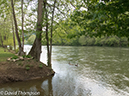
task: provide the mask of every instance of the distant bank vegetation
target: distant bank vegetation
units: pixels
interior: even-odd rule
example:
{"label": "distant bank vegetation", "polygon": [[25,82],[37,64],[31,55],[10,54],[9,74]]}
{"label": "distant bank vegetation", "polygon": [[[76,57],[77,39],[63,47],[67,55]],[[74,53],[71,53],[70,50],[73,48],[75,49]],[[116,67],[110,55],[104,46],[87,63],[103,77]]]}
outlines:
{"label": "distant bank vegetation", "polygon": [[[96,37],[92,37],[92,38],[88,36],[85,36],[83,35],[79,37],[77,36],[74,38],[70,39],[66,37],[59,37],[56,35],[53,39],[53,45],[57,45],[68,46],[66,45],[71,46],[103,46],[118,47],[128,47],[128,43],[129,43],[127,38],[126,37],[122,37],[120,38],[116,36],[111,36],[107,37],[109,36]],[[26,40],[26,44],[28,44],[32,45],[34,41],[35,35],[31,35],[33,36],[29,36],[31,37],[27,39],[29,40]],[[47,41],[43,41],[42,44],[45,45],[46,45],[45,42]]]}
{"label": "distant bank vegetation", "polygon": [[112,36],[106,37],[105,36],[99,37],[91,37],[93,38],[86,36],[83,35],[79,37],[76,37],[70,40],[61,38],[54,38],[53,43],[55,45],[65,45],[80,46],[105,46],[116,47],[120,47],[118,46],[123,47],[128,47],[128,39],[126,37],[122,37],[120,38],[116,36]]}

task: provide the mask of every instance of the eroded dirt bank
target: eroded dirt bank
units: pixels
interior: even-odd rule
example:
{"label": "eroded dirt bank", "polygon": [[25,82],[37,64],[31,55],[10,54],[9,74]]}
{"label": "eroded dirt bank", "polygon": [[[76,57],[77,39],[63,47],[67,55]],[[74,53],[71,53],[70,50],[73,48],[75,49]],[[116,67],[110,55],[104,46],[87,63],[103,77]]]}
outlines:
{"label": "eroded dirt bank", "polygon": [[10,61],[0,63],[0,83],[14,82],[23,81],[35,79],[42,78],[52,75],[54,75],[55,72],[51,69],[49,68],[44,64],[40,62],[35,61],[37,60],[31,59],[33,60],[27,60],[12,62],[13,61],[8,62]]}

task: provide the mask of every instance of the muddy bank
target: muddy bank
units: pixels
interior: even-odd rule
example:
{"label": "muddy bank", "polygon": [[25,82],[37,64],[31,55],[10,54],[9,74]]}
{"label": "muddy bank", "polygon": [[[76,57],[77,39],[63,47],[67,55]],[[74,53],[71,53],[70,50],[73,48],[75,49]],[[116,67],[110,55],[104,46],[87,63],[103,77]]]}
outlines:
{"label": "muddy bank", "polygon": [[37,62],[37,61],[33,59],[31,60],[18,61],[14,62],[10,61],[9,63],[9,61],[0,63],[0,83],[15,82],[22,81],[31,80],[35,79],[42,78],[52,75],[54,75],[55,72],[44,64],[40,62]]}

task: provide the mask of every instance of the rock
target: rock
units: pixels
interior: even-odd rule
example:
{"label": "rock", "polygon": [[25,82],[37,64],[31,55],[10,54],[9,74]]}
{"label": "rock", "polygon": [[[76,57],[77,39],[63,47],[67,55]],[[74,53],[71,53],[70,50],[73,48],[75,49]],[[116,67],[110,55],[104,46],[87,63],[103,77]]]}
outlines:
{"label": "rock", "polygon": [[20,60],[24,60],[24,58],[23,57],[19,57]]}
{"label": "rock", "polygon": [[17,58],[16,61],[19,61],[21,59]]}
{"label": "rock", "polygon": [[11,61],[11,58],[6,59],[9,61]]}
{"label": "rock", "polygon": [[27,60],[30,60],[32,58],[27,58]]}

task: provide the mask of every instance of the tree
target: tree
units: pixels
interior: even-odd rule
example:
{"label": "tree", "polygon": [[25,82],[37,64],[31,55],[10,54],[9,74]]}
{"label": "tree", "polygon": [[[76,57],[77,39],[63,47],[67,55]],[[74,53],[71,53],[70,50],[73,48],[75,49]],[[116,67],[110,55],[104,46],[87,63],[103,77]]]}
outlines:
{"label": "tree", "polygon": [[0,44],[3,48],[3,42],[2,37],[0,32]]}
{"label": "tree", "polygon": [[11,25],[11,22],[9,18],[9,14],[8,16],[6,15],[8,17],[5,17],[9,19],[1,18],[0,21],[1,21],[0,26],[0,44],[2,47],[6,47],[8,45],[12,46],[11,40],[12,41],[11,39],[10,41],[12,34],[10,31],[11,29],[10,23]]}
{"label": "tree", "polygon": [[[48,62],[47,63],[48,63],[48,66],[51,66],[50,62],[49,62],[50,53],[49,52],[50,50],[49,50],[49,36],[48,36],[48,28],[49,28],[49,23],[48,23],[48,11],[47,11],[47,7],[46,8],[47,0],[45,0],[45,2],[44,2],[44,10],[45,10],[45,21],[46,21],[45,23],[46,23],[45,26],[46,27],[45,33],[46,32],[46,40],[47,42],[46,42],[46,45],[47,45],[47,59],[48,59]],[[50,64],[50,65],[49,65]]]}
{"label": "tree", "polygon": [[[47,51],[48,63],[48,67],[52,68],[51,67],[51,61],[52,47],[52,40],[53,32],[53,28],[54,14],[55,8],[56,0],[54,0],[54,2],[52,12],[51,22],[50,29],[50,44],[49,43],[48,29],[48,23],[49,25],[48,20],[48,12],[46,8],[45,7],[46,15],[46,35],[47,47]],[[44,2],[47,3],[47,0]],[[45,3],[44,6],[46,7]],[[49,44],[50,46],[50,47],[49,49]]]}
{"label": "tree", "polygon": [[15,26],[15,30],[18,43],[19,47],[19,53],[17,54],[22,55],[24,55],[23,48],[22,44],[21,46],[21,41],[19,36],[18,29],[17,22],[15,14],[14,5],[13,0],[11,0],[12,12]]}
{"label": "tree", "polygon": [[24,50],[24,26],[23,25],[24,21],[24,17],[23,8],[23,4],[24,0],[21,0],[21,4],[22,16],[22,47]]}
{"label": "tree", "polygon": [[[12,22],[12,27],[13,37],[14,49],[16,52],[16,47],[15,34],[14,29],[13,18],[11,18]],[[11,15],[11,17],[12,17],[12,16]]]}
{"label": "tree", "polygon": [[37,14],[37,20],[36,33],[36,38],[30,51],[29,54],[29,55],[33,56],[38,62],[40,60],[41,48],[41,39],[42,29],[43,15],[43,0],[38,0],[38,7],[37,12],[38,16]]}

